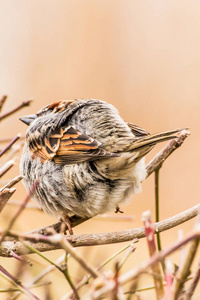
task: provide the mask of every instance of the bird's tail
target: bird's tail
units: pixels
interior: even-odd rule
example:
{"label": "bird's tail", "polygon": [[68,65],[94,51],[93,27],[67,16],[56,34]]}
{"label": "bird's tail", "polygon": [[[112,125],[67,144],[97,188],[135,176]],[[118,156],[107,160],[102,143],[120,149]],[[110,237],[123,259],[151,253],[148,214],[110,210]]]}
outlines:
{"label": "bird's tail", "polygon": [[135,137],[132,143],[129,145],[127,150],[130,151],[137,151],[138,149],[139,155],[137,158],[137,160],[141,159],[144,156],[158,143],[166,141],[172,139],[177,138],[179,133],[183,130],[187,129],[185,128],[183,129],[177,129],[163,132],[154,134],[150,134],[143,137]]}
{"label": "bird's tail", "polygon": [[177,129],[169,131],[167,131],[159,133],[146,135],[145,137],[135,137],[134,141],[133,142],[129,147],[129,150],[132,150],[140,148],[146,146],[146,145],[151,146],[155,145],[155,144],[169,140],[175,138],[177,138],[177,134],[181,132],[183,130],[185,130],[185,128],[183,129]]}

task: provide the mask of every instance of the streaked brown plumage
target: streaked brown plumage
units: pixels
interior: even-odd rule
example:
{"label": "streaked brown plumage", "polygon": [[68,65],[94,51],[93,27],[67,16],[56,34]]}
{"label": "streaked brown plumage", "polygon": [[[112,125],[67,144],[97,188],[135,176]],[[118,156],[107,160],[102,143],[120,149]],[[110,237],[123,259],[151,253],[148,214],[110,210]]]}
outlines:
{"label": "streaked brown plumage", "polygon": [[111,105],[101,100],[87,99],[58,101],[43,108],[36,114],[20,118],[23,122],[29,125],[21,161],[21,173],[24,177],[23,183],[29,192],[36,180],[40,181],[32,198],[48,214],[63,218],[67,216],[76,215],[82,217],[91,217],[116,208],[122,203],[130,200],[134,194],[141,190],[141,182],[145,179],[146,171],[144,157],[153,147],[157,143],[174,138],[179,129],[152,135],[135,125],[125,122],[119,115],[117,110]]}

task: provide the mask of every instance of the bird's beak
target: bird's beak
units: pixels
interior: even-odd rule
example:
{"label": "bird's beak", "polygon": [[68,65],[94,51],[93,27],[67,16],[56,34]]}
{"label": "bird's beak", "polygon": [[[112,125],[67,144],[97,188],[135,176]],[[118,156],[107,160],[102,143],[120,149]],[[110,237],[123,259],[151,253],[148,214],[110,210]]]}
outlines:
{"label": "bird's beak", "polygon": [[29,126],[37,117],[37,115],[35,114],[30,114],[32,115],[27,115],[19,118],[22,122]]}

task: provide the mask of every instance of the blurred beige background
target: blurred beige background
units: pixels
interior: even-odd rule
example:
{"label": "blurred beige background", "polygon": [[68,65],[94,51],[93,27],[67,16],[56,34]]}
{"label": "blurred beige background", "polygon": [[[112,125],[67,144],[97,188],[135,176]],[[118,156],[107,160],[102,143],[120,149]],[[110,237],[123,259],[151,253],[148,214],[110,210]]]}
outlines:
{"label": "blurred beige background", "polygon": [[[199,202],[199,175],[200,157],[199,153],[200,101],[200,1],[180,0],[157,1],[111,0],[82,0],[64,1],[44,0],[40,1],[30,0],[14,0],[6,1],[0,0],[0,35],[1,39],[0,54],[0,93],[10,95],[3,111],[8,110],[30,97],[34,98],[33,105],[16,114],[12,118],[2,122],[0,130],[1,137],[14,136],[19,132],[25,133],[26,127],[17,119],[22,115],[35,112],[45,105],[59,99],[68,99],[89,97],[105,100],[116,106],[124,119],[140,126],[153,133],[174,128],[189,127],[192,134],[181,147],[164,164],[160,176],[161,219],[167,218],[192,206]],[[131,204],[123,209],[125,214],[135,215],[136,219],[132,222],[93,220],[76,228],[75,233],[103,232],[127,229],[142,226],[141,213],[150,208],[154,219],[154,175],[143,184],[143,192],[135,197]],[[27,210],[14,227],[23,232],[57,221],[41,213]],[[92,247],[88,258],[94,266],[123,245]],[[136,252],[132,258],[132,265],[147,258],[146,241],[141,241]],[[178,227],[163,235],[163,246],[169,245],[177,239]],[[56,292],[60,298],[68,289],[61,275],[57,272],[52,275],[52,280],[63,280],[62,288]],[[8,206],[2,215],[0,226],[4,226],[15,209]],[[180,227],[186,235],[193,227],[194,219]],[[20,184],[15,199],[22,200],[25,196],[25,189]],[[147,156],[147,161],[162,148],[158,146]],[[19,172],[18,163],[14,170],[6,176],[10,178]],[[77,280],[81,278],[80,272],[76,270],[73,275]],[[56,258],[62,253],[58,251],[49,256]],[[171,258],[178,263],[179,255]],[[85,249],[77,250],[86,253]],[[7,264],[12,263],[7,259]]]}

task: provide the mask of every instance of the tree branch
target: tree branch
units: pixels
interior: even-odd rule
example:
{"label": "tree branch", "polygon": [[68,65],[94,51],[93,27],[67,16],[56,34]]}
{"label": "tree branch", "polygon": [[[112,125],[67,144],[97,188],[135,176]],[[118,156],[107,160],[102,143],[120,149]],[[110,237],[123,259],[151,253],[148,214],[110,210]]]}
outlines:
{"label": "tree branch", "polygon": [[0,111],[1,111],[7,99],[7,95],[6,95],[2,96],[2,98],[0,100]]}
{"label": "tree branch", "polygon": [[31,99],[24,101],[19,105],[16,107],[5,113],[0,115],[0,121],[1,121],[7,117],[11,115],[24,107],[29,106],[32,101],[32,99]]}
{"label": "tree branch", "polygon": [[14,159],[16,158],[12,159],[6,162],[0,169],[0,178],[12,168],[15,164],[16,159]]}
{"label": "tree branch", "polygon": [[0,213],[1,213],[3,209],[12,195],[13,195],[16,190],[15,188],[12,189],[6,188],[2,191],[0,191]]}
{"label": "tree branch", "polygon": [[[6,143],[10,142],[13,138],[14,137],[3,137],[5,138],[0,138],[0,143]],[[21,135],[20,139],[21,137],[21,140],[23,140],[25,139],[25,135]]]}
{"label": "tree branch", "polygon": [[4,270],[3,266],[0,266],[0,272],[2,272],[5,276],[9,278],[14,285],[19,288],[21,292],[24,293],[32,299],[40,300],[37,296],[32,293],[29,289],[20,282],[18,278],[16,278],[5,269]]}
{"label": "tree branch", "polygon": [[192,280],[190,285],[188,289],[185,293],[185,299],[183,300],[189,300],[191,299],[195,289],[196,288],[198,283],[200,279],[200,263],[199,261],[197,269]]}
{"label": "tree branch", "polygon": [[[65,236],[69,243],[70,242],[73,247],[88,246],[101,245],[117,243],[125,242],[130,241],[136,238],[139,239],[145,237],[145,232],[144,227],[139,227],[141,228],[132,229],[116,232],[103,233],[93,234],[83,234],[79,235]],[[57,245],[52,243],[48,243],[48,239],[42,236],[41,234],[46,233],[52,232],[52,227],[57,229],[58,223],[56,224],[49,226],[49,232],[47,228],[41,228],[32,232],[23,235],[19,235],[20,237],[26,239],[27,243],[36,249],[41,252],[54,250],[61,248]],[[185,211],[173,216],[169,218],[154,224],[155,233],[162,232],[177,226],[197,216],[198,212],[200,208],[200,204],[197,205]],[[19,255],[33,253],[25,247],[22,243],[15,238],[11,237],[12,233],[8,232],[5,238],[4,242],[2,242],[0,250],[0,256],[11,257],[10,253],[13,251]],[[41,238],[40,239],[38,235],[41,235]]]}
{"label": "tree branch", "polygon": [[8,151],[16,141],[20,138],[21,134],[19,134],[14,138],[13,139],[0,153],[0,157]]}
{"label": "tree branch", "polygon": [[170,140],[162,150],[148,163],[146,167],[147,169],[147,174],[146,178],[150,176],[154,171],[160,168],[164,162],[175,150],[181,146],[184,141],[190,134],[191,133],[187,130],[182,130],[178,135],[178,136],[176,139]]}
{"label": "tree branch", "polygon": [[0,189],[0,194],[4,189],[8,188],[11,188],[20,181],[22,180],[23,176],[19,175],[17,176],[8,182],[5,186]]}
{"label": "tree branch", "polygon": [[[135,267],[119,277],[119,281],[121,285],[123,285],[139,277],[142,273],[146,272],[149,268],[155,265],[169,255],[174,252],[181,247],[185,245],[189,242],[195,239],[199,239],[200,233],[200,229],[196,230],[180,241],[176,242],[171,246],[154,254],[150,259],[143,262],[138,266]],[[113,291],[113,286],[111,285],[105,285],[100,289],[93,293],[91,299],[100,299],[108,294]]]}

